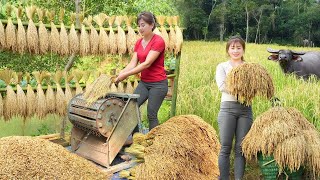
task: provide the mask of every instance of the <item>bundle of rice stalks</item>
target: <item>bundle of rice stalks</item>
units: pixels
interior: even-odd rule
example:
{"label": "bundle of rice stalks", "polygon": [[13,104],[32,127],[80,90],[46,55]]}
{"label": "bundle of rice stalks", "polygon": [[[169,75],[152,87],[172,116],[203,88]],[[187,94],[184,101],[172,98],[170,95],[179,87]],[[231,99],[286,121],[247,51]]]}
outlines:
{"label": "bundle of rice stalks", "polygon": [[10,84],[11,84],[15,75],[14,76],[14,71],[7,69],[3,70],[2,70],[0,74],[0,79],[4,81],[6,85],[6,95],[4,101],[4,116],[5,120],[8,120],[13,116],[17,114],[17,97],[15,92]]}
{"label": "bundle of rice stalks", "polygon": [[138,85],[139,84],[138,79],[135,79],[133,83],[133,88],[136,89]]}
{"label": "bundle of rice stalks", "polygon": [[272,79],[270,75],[264,67],[258,64],[254,63],[244,63],[231,70],[226,79],[226,87],[229,93],[235,96],[240,103],[247,105],[251,105],[254,97],[259,96],[266,97],[264,98],[270,99],[274,96],[274,88]]}
{"label": "bundle of rice stalks", "polygon": [[47,112],[46,97],[44,92],[42,88],[42,83],[43,79],[47,77],[49,75],[48,73],[43,71],[43,72],[36,71],[32,73],[35,78],[37,82],[37,87],[36,104],[36,113],[39,118],[43,118],[46,114]]}
{"label": "bundle of rice stalks", "polygon": [[16,47],[15,46],[17,41],[16,38],[16,28],[12,21],[11,17],[11,13],[14,7],[9,4],[7,4],[6,9],[7,16],[8,18],[7,25],[5,30],[5,34],[6,44],[5,42],[6,49],[10,50],[15,51]]}
{"label": "bundle of rice stalks", "polygon": [[165,16],[158,16],[157,18],[160,26],[161,36],[162,37],[164,41],[166,46],[166,50],[168,50],[169,42],[169,36],[165,27],[164,26],[166,18]]}
{"label": "bundle of rice stalks", "polygon": [[[87,30],[86,32],[85,24],[87,24],[87,18],[83,19],[83,15],[82,14],[79,18],[81,22],[81,26],[80,43],[80,55],[83,56],[88,55],[90,51],[90,41],[89,36]],[[81,20],[82,18],[82,22]]]}
{"label": "bundle of rice stalks", "polygon": [[86,87],[86,89],[83,95],[83,96],[88,104],[91,104],[100,98],[105,96],[110,90],[110,88],[113,83],[108,75],[104,74],[101,74],[93,83]]}
{"label": "bundle of rice stalks", "polygon": [[36,7],[34,6],[29,6],[31,7],[26,7],[26,13],[29,20],[27,31],[27,41],[28,51],[31,53],[38,54],[39,52],[39,40],[38,31],[32,19],[34,14],[36,10]]}
{"label": "bundle of rice stalks", "polygon": [[75,94],[78,94],[83,93],[82,87],[81,87],[79,82],[80,82],[83,77],[84,73],[84,72],[78,69],[74,69],[76,70],[73,70],[72,75],[73,75],[76,86],[76,90]]}
{"label": "bundle of rice stalks", "polygon": [[117,92],[124,93],[125,93],[124,83],[123,82],[119,82],[121,83],[118,83],[117,90]]}
{"label": "bundle of rice stalks", "polygon": [[154,30],[153,31],[154,33],[161,36],[161,33],[158,27],[155,25],[156,26]]}
{"label": "bundle of rice stalks", "polygon": [[54,23],[54,19],[55,13],[54,11],[47,11],[46,14],[50,22],[51,28],[51,30],[49,38],[49,45],[50,51],[54,53],[59,54],[61,47],[60,36],[59,32]]}
{"label": "bundle of rice stalks", "polygon": [[174,28],[172,27],[173,23],[173,17],[166,17],[167,22],[169,26],[170,31],[169,32],[169,41],[168,50],[171,54],[173,52],[176,42],[176,34]]}
{"label": "bundle of rice stalks", "polygon": [[118,89],[115,83],[112,82],[110,88],[109,92],[116,92],[114,93],[118,92]]}
{"label": "bundle of rice stalks", "polygon": [[90,33],[89,37],[90,49],[91,54],[95,55],[98,54],[99,50],[99,35],[97,31],[93,25],[92,24],[92,20],[93,20],[92,16],[88,16],[87,21],[85,22],[88,27],[90,27]]}
{"label": "bundle of rice stalks", "polygon": [[173,19],[173,23],[175,27],[176,39],[174,47],[174,54],[176,54],[176,55],[181,51],[183,40],[183,35],[181,30],[179,26],[178,25],[179,16],[174,16]]}
{"label": "bundle of rice stalks", "polygon": [[133,28],[132,27],[132,22],[134,18],[133,16],[125,16],[126,24],[128,32],[126,36],[126,43],[128,51],[129,54],[132,55],[134,51],[134,47],[137,40],[137,37],[135,32]]}
{"label": "bundle of rice stalks", "polygon": [[103,25],[107,18],[109,18],[106,14],[102,13],[101,13],[98,15],[94,16],[94,20],[99,27],[99,41],[98,48],[99,54],[103,55],[107,55],[109,50],[109,38],[103,27]]}
{"label": "bundle of rice stalks", "polygon": [[27,116],[30,117],[36,112],[36,107],[35,105],[37,101],[36,100],[36,96],[34,91],[32,87],[29,83],[31,79],[31,77],[29,73],[27,73],[26,76],[27,84],[28,82],[27,89],[26,97],[27,101]]}
{"label": "bundle of rice stalks", "polygon": [[36,137],[20,136],[12,136],[8,137],[0,138],[0,179],[90,179],[94,180],[110,178],[92,163],[81,157],[73,153],[71,153],[63,147],[57,144]]}
{"label": "bundle of rice stalks", "polygon": [[26,34],[24,27],[21,20],[23,13],[22,15],[23,11],[23,8],[21,6],[18,8],[16,8],[16,14],[18,23],[17,38],[17,52],[21,54],[23,54],[26,50],[27,45]]}
{"label": "bundle of rice stalks", "polygon": [[110,44],[109,48],[111,49],[109,49],[111,54],[117,54],[117,41],[116,37],[117,38],[115,34],[114,33],[113,28],[112,28],[114,20],[115,20],[115,16],[111,16],[111,18],[110,16],[108,20],[109,28],[109,46]]}
{"label": "bundle of rice stalks", "polygon": [[39,21],[39,26],[38,30],[39,36],[39,50],[40,54],[46,54],[48,52],[49,46],[49,35],[45,26],[43,23],[43,19],[45,15],[45,10],[43,10],[39,8],[37,8],[37,13]]}
{"label": "bundle of rice stalks", "polygon": [[63,72],[58,70],[54,75],[54,79],[53,79],[57,87],[56,98],[56,111],[58,115],[63,116],[65,115],[66,111],[66,104],[65,95],[61,87],[60,83],[63,76]]}
{"label": "bundle of rice stalks", "polygon": [[126,35],[124,31],[121,27],[122,22],[124,19],[124,17],[122,16],[117,16],[115,20],[115,23],[117,27],[117,44],[118,54],[122,55],[126,53],[127,49],[126,42]]}
{"label": "bundle of rice stalks", "polygon": [[[49,80],[47,84],[46,97],[47,113],[55,113],[56,111],[56,98],[55,93],[53,89],[50,81]],[[51,74],[49,73],[47,74],[51,76]]]}
{"label": "bundle of rice stalks", "polygon": [[15,73],[16,79],[17,79],[16,83],[17,93],[17,115],[18,113],[21,117],[26,118],[27,116],[27,98],[24,92],[19,83],[21,82],[23,73],[21,72],[17,72],[19,73]]}
{"label": "bundle of rice stalks", "polygon": [[67,31],[63,22],[65,10],[64,9],[60,9],[59,18],[60,23],[61,27],[60,32],[60,44],[61,42],[60,51],[59,50],[60,54],[60,55],[64,56],[69,54],[69,44]]}
{"label": "bundle of rice stalks", "polygon": [[134,92],[134,88],[132,83],[131,80],[128,79],[126,82],[127,82],[126,85],[125,92],[128,93],[132,94]]}
{"label": "bundle of rice stalks", "polygon": [[80,49],[79,41],[79,37],[75,29],[75,27],[74,22],[75,24],[77,14],[75,13],[71,13],[70,22],[71,20],[71,25],[68,37],[69,43],[69,48],[70,54],[78,54]]}
{"label": "bundle of rice stalks", "polygon": [[[65,71],[64,70],[63,74],[65,81],[65,96],[66,106],[72,98],[73,96],[71,89],[69,85],[70,81],[75,77],[73,75]],[[64,107],[67,108],[67,106]]]}
{"label": "bundle of rice stalks", "polygon": [[0,19],[0,49],[5,49],[6,47],[6,39],[5,30],[2,22]]}
{"label": "bundle of rice stalks", "polygon": [[135,144],[132,145],[139,147],[133,152],[139,152],[139,156],[143,157],[144,161],[134,168],[134,172],[130,171],[130,175],[135,175],[136,179],[198,179],[217,179],[219,175],[218,162],[218,155],[220,147],[216,132],[212,127],[199,117],[194,115],[183,115],[179,116],[175,116],[164,123],[154,128],[145,136],[146,146]]}
{"label": "bundle of rice stalks", "polygon": [[306,162],[308,168],[312,171],[314,176],[319,178],[320,174],[320,150],[319,152],[320,146],[320,135],[318,131],[314,130],[304,130],[303,133],[306,140],[307,147]]}

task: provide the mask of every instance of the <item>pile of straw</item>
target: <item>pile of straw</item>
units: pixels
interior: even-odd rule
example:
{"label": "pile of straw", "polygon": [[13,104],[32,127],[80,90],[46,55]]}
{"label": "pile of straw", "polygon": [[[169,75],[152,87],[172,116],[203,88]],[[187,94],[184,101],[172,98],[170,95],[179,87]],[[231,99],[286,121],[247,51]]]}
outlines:
{"label": "pile of straw", "polygon": [[142,136],[134,137],[134,142],[130,148],[127,152],[131,152],[142,163],[137,165],[133,170],[131,170],[130,176],[135,176],[136,179],[146,179],[150,180],[155,179],[217,179],[219,175],[218,162],[218,155],[220,147],[216,132],[212,127],[199,117],[194,115],[180,115],[172,118],[160,125],[154,128],[144,137]]}
{"label": "pile of straw", "polygon": [[61,146],[52,142],[34,137],[10,136],[12,137],[5,137],[0,139],[0,179],[98,179],[109,179],[108,175],[99,170],[94,164],[76,155],[71,153]]}
{"label": "pile of straw", "polygon": [[320,148],[320,136],[315,127],[295,108],[273,107],[256,118],[250,130],[242,142],[242,148],[244,155],[247,159],[252,159],[260,152],[265,156],[273,156],[279,167],[279,174],[287,167],[290,171],[297,171],[301,166],[310,168],[315,175],[320,175],[320,152],[316,153]]}
{"label": "pile of straw", "polygon": [[274,96],[274,89],[273,82],[271,77],[264,67],[258,64],[254,63],[244,63],[231,70],[226,79],[226,87],[229,93],[235,96],[239,102],[247,105],[251,105],[254,97],[259,96],[266,97],[264,98],[270,99]]}

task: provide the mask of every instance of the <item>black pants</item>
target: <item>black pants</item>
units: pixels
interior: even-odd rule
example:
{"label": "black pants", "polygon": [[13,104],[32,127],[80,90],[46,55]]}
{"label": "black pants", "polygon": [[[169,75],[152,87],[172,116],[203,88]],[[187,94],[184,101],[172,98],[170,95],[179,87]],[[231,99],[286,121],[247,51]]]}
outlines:
{"label": "black pants", "polygon": [[[158,112],[163,101],[168,91],[168,81],[167,79],[162,81],[156,82],[146,82],[140,81],[137,87],[134,92],[134,94],[138,94],[141,96],[137,99],[139,107],[147,100],[148,100],[147,109],[147,115],[149,122],[149,130],[150,130],[155,127],[159,124],[158,117]],[[136,127],[134,131],[134,132],[138,132],[138,127]]]}

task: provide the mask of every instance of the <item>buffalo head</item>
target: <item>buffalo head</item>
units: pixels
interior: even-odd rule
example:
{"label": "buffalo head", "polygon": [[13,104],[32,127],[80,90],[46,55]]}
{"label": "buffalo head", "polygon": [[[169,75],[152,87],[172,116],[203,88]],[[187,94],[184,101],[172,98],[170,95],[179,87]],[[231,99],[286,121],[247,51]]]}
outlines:
{"label": "buffalo head", "polygon": [[268,60],[279,61],[281,62],[286,61],[292,61],[290,60],[297,61],[302,61],[302,59],[300,55],[304,55],[306,53],[304,52],[298,52],[291,50],[274,50],[270,48],[269,48],[266,50],[270,53],[272,53],[268,58]]}

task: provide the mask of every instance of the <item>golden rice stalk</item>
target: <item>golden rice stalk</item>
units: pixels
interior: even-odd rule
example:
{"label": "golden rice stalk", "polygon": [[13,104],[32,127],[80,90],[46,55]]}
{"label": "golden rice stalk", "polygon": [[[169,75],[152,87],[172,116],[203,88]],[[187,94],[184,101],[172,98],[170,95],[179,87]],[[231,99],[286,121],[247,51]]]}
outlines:
{"label": "golden rice stalk", "polygon": [[93,25],[92,24],[92,20],[93,20],[92,16],[88,16],[87,20],[86,25],[90,27],[90,33],[89,38],[90,46],[90,50],[91,54],[95,55],[98,54],[99,50],[99,35],[97,31]]}
{"label": "golden rice stalk", "polygon": [[261,96],[268,99],[272,98],[274,94],[274,88],[272,79],[270,75],[264,67],[256,63],[244,63],[231,70],[226,79],[226,87],[229,93],[235,96],[240,103],[244,103],[246,105],[251,105],[253,98],[257,96]]}
{"label": "golden rice stalk", "polygon": [[61,44],[60,49],[60,55],[65,56],[69,54],[69,44],[67,31],[63,22],[64,13],[64,9],[60,9],[60,15],[59,17],[61,29],[60,27],[60,40]]}
{"label": "golden rice stalk", "polygon": [[30,117],[36,112],[36,95],[31,85],[29,84],[28,83],[26,96],[27,102],[27,116]]}
{"label": "golden rice stalk", "polygon": [[74,20],[75,22],[76,17],[76,13],[72,13],[71,16],[71,25],[68,38],[69,40],[69,50],[71,54],[78,54],[80,49],[79,48],[80,46],[79,41],[79,37],[75,29]]}
{"label": "golden rice stalk", "polygon": [[50,22],[51,28],[51,30],[49,38],[49,47],[50,51],[54,53],[59,54],[61,47],[60,35],[58,29],[57,30],[55,23],[54,25],[54,20],[55,12],[53,11],[47,11],[47,16]]}
{"label": "golden rice stalk", "polygon": [[108,20],[109,26],[109,46],[110,44],[109,48],[111,49],[109,49],[111,54],[117,54],[117,38],[114,32],[112,27],[113,25],[114,19],[115,21],[115,16],[111,16],[111,18],[110,16]]}
{"label": "golden rice stalk", "polygon": [[63,72],[61,71],[56,71],[55,76],[54,74],[54,79],[53,79],[56,84],[57,88],[56,97],[56,111],[58,115],[62,116],[66,114],[66,104],[65,95],[61,87],[60,83],[63,76]]}
{"label": "golden rice stalk", "polygon": [[128,52],[130,55],[133,54],[134,50],[134,47],[137,40],[137,36],[134,30],[131,25],[132,25],[132,22],[134,17],[132,16],[126,16],[126,23],[128,32],[126,36],[126,41]]}
{"label": "golden rice stalk", "polygon": [[107,55],[109,50],[109,38],[103,27],[104,22],[109,18],[106,14],[102,13],[101,13],[98,15],[94,16],[94,21],[98,24],[99,28],[99,43],[98,47],[99,51],[99,54],[103,55]]}
{"label": "golden rice stalk", "polygon": [[43,23],[43,19],[45,14],[45,10],[43,10],[39,8],[37,8],[37,13],[39,20],[39,26],[38,30],[39,36],[39,52],[40,54],[44,54],[48,52],[49,46],[49,35],[47,30],[44,24]]}
{"label": "golden rice stalk", "polygon": [[302,165],[303,167],[306,158],[307,152],[306,154],[307,148],[306,140],[302,134],[296,136],[286,139],[282,142],[277,145],[274,154],[274,158],[276,161],[279,167],[281,173],[285,169],[283,168],[287,168],[292,172],[298,170]]}
{"label": "golden rice stalk", "polygon": [[115,23],[117,27],[117,44],[118,54],[122,55],[126,53],[127,49],[126,42],[126,35],[124,31],[121,27],[122,22],[124,18],[123,16],[117,16],[115,20]]}
{"label": "golden rice stalk", "polygon": [[0,49],[2,49],[6,48],[6,39],[5,30],[2,22],[0,19]]}
{"label": "golden rice stalk", "polygon": [[128,78],[126,86],[126,93],[128,93],[132,94],[134,92],[134,88],[132,83]]}
{"label": "golden rice stalk", "polygon": [[66,104],[65,108],[67,108],[67,105],[72,98],[73,97],[71,89],[69,85],[70,81],[74,78],[74,76],[70,74],[65,71],[62,73],[64,74],[65,82],[65,98]]}
{"label": "golden rice stalk", "polygon": [[81,26],[80,44],[80,55],[83,56],[88,55],[90,51],[90,42],[88,33],[85,28],[85,23],[87,20],[85,19]]}
{"label": "golden rice stalk", "polygon": [[28,26],[27,29],[27,41],[28,51],[31,53],[38,54],[39,52],[39,40],[38,31],[32,19],[35,12],[36,8],[35,6],[29,6],[31,7],[26,7],[26,13],[29,20]]}
{"label": "golden rice stalk", "polygon": [[172,27],[173,21],[173,17],[166,17],[167,22],[169,25],[170,32],[169,33],[169,43],[168,50],[169,52],[173,52],[176,41],[176,34],[174,28]]}
{"label": "golden rice stalk", "polygon": [[8,20],[5,32],[6,42],[6,49],[10,50],[15,51],[16,47],[15,46],[17,41],[16,38],[16,28],[12,21],[11,17],[9,17]]}
{"label": "golden rice stalk", "polygon": [[20,5],[20,7],[16,9],[16,14],[18,23],[17,36],[17,52],[21,54],[23,54],[26,50],[27,45],[26,34],[24,27],[21,20],[23,11],[23,9]]}
{"label": "golden rice stalk", "polygon": [[166,49],[167,50],[168,50],[169,42],[169,36],[165,27],[164,26],[166,18],[165,16],[158,16],[157,18],[160,25],[160,28],[161,36],[163,39],[165,43]]}
{"label": "golden rice stalk", "polygon": [[174,17],[174,21],[175,29],[176,39],[174,47],[174,54],[176,54],[176,55],[181,51],[183,40],[183,35],[181,29],[178,25],[178,22],[179,16],[174,16],[173,19]]}
{"label": "golden rice stalk", "polygon": [[100,98],[105,96],[110,90],[110,86],[113,84],[109,76],[105,74],[101,74],[91,85],[87,86],[83,96],[88,104],[91,104]]}
{"label": "golden rice stalk", "polygon": [[290,107],[286,109],[289,114],[290,114],[292,118],[293,116],[292,121],[292,123],[296,123],[301,128],[299,129],[306,130],[312,130],[316,131],[316,129],[314,125],[306,119],[300,111],[295,108],[291,107]]}
{"label": "golden rice stalk", "polygon": [[45,72],[34,71],[33,74],[38,84],[37,86],[36,101],[36,113],[39,118],[43,118],[46,114],[47,112],[46,97],[41,84],[44,77],[43,75]]}
{"label": "golden rice stalk", "polygon": [[4,108],[3,110],[4,107],[2,94],[0,92],[0,118],[2,118],[3,114],[3,112]]}

